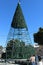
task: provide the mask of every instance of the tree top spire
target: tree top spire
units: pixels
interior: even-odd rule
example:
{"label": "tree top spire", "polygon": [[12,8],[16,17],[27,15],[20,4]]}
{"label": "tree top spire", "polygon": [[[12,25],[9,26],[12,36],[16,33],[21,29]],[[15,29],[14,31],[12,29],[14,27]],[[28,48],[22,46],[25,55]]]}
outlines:
{"label": "tree top spire", "polygon": [[20,0],[18,0],[19,5],[20,4]]}

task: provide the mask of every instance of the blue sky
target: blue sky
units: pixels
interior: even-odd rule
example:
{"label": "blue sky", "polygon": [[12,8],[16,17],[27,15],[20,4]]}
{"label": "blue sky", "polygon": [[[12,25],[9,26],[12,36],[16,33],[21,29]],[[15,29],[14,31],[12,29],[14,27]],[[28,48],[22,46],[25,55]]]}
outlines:
{"label": "blue sky", "polygon": [[[28,30],[30,34],[30,39],[31,37],[32,44],[34,44],[34,39],[33,41],[34,37],[33,39],[33,34],[37,32],[40,26],[41,27],[43,28],[43,0],[21,0],[21,6],[25,19],[26,23],[28,27]],[[0,0],[0,45],[1,45],[5,46],[7,38],[8,32],[9,34],[10,27],[14,13],[15,12],[18,1],[19,0]]]}

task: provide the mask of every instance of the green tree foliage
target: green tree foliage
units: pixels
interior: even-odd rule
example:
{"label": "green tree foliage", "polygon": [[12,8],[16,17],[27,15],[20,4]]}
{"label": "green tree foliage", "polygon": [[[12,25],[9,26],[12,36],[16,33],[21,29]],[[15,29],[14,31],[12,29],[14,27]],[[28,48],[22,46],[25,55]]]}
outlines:
{"label": "green tree foliage", "polygon": [[18,3],[15,13],[13,17],[12,24],[11,22],[11,27],[19,29],[18,28],[22,29],[20,28],[27,28],[27,26],[25,22],[24,16],[23,15],[22,10],[19,3]]}
{"label": "green tree foliage", "polygon": [[43,28],[39,28],[39,31],[36,33],[34,33],[34,41],[40,45],[43,45]]}
{"label": "green tree foliage", "polygon": [[6,50],[7,56],[7,58],[20,58],[24,59],[29,58],[32,54],[36,54],[35,53],[34,47],[33,47],[30,45],[28,45],[28,46],[24,44],[26,43],[22,41],[15,39],[17,40],[10,40],[7,44]]}

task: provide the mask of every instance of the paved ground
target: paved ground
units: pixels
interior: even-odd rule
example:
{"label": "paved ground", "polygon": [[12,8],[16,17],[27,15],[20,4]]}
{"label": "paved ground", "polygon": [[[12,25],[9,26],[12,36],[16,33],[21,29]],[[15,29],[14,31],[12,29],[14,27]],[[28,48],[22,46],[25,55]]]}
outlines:
{"label": "paved ground", "polygon": [[14,64],[4,63],[0,63],[0,65],[20,65],[18,64]]}
{"label": "paved ground", "polygon": [[[10,64],[12,63],[9,64],[7,61],[6,63],[2,62],[2,64],[0,61],[0,65],[19,65],[21,64]],[[43,62],[43,59],[42,60]]]}

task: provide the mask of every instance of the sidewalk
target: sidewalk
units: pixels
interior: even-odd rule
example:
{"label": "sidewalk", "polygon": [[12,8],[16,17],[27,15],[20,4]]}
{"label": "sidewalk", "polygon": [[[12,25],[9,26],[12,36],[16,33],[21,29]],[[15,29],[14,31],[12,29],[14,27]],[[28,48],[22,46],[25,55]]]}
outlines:
{"label": "sidewalk", "polygon": [[4,63],[0,63],[0,65],[20,65],[18,64],[14,64]]}

